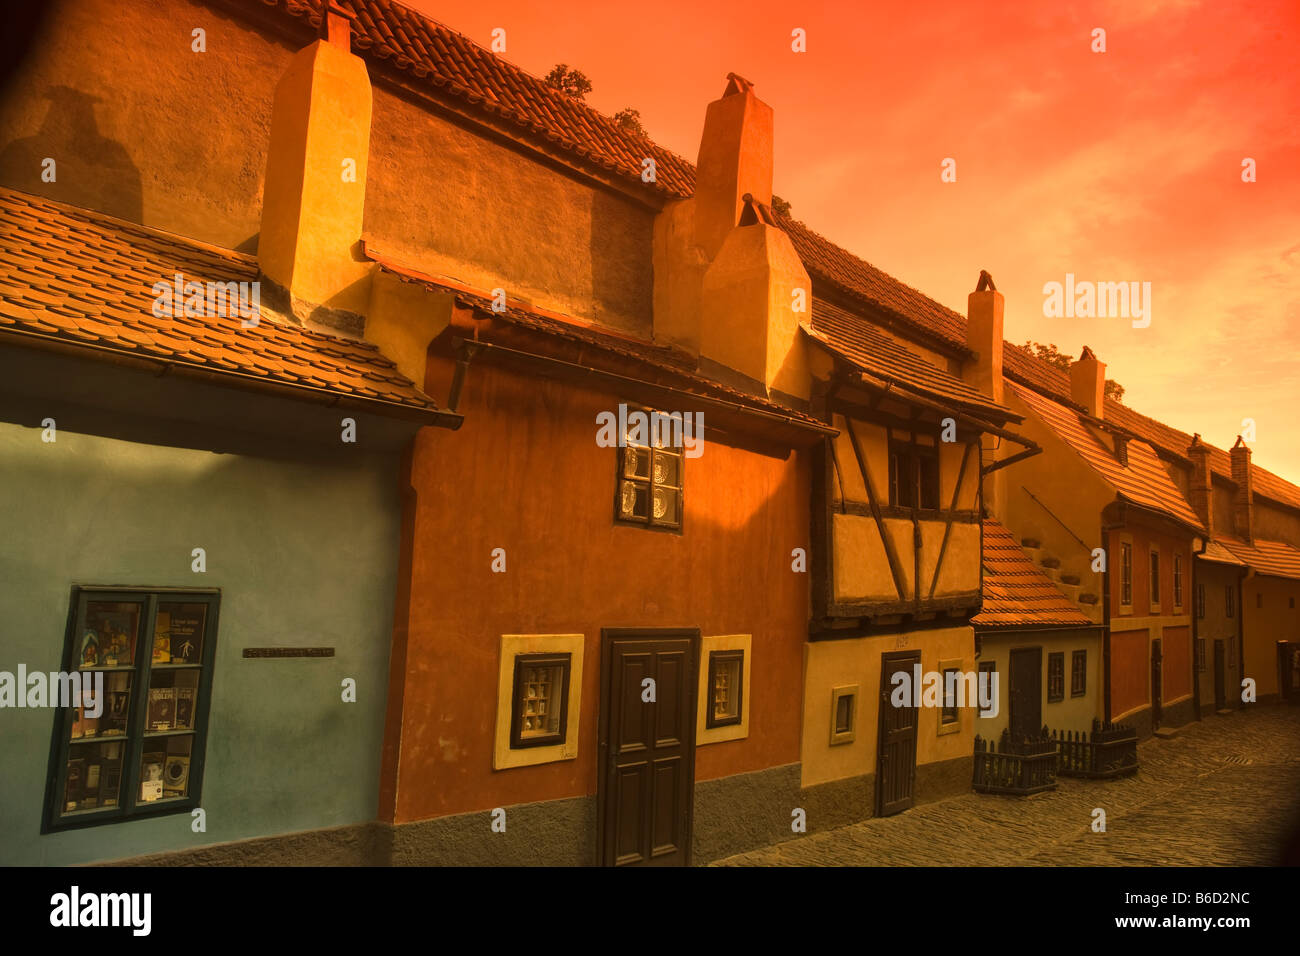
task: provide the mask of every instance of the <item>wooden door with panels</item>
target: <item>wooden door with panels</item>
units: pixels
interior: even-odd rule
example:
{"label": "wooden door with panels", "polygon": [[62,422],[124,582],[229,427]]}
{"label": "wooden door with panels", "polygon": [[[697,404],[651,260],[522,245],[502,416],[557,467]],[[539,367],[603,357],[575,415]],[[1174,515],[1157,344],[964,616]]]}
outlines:
{"label": "wooden door with panels", "polygon": [[700,638],[699,629],[649,629],[615,628],[602,630],[598,803],[599,858],[603,866],[689,865],[691,852],[698,666]]}
{"label": "wooden door with panels", "polygon": [[[892,678],[895,673],[904,672],[912,679],[915,665],[920,665],[921,656],[919,650],[882,654],[880,698],[878,716],[878,736],[876,790],[876,816],[895,814],[915,805],[914,789],[917,760],[918,711],[915,696],[901,707],[894,707],[890,699],[895,688]],[[913,695],[919,695],[920,689],[913,686]]]}
{"label": "wooden door with panels", "polygon": [[1012,741],[1019,742],[1026,738],[1037,738],[1043,725],[1042,710],[1042,647],[1012,649],[1010,656],[1010,675],[1008,727]]}

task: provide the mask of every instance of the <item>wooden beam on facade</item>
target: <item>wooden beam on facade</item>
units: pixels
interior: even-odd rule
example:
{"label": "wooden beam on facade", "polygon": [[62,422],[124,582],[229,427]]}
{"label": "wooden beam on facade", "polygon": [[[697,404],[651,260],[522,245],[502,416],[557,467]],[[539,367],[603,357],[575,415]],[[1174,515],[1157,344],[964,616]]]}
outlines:
{"label": "wooden beam on facade", "polygon": [[928,598],[933,598],[949,540],[958,504],[973,443],[968,442],[965,445],[954,490],[941,545],[928,594]]}
{"label": "wooden beam on facade", "polygon": [[884,547],[899,600],[906,600],[905,584],[899,561],[891,540],[886,531],[879,508],[879,503],[856,431],[853,420],[846,416],[845,423],[855,455],[861,471],[875,522]]}

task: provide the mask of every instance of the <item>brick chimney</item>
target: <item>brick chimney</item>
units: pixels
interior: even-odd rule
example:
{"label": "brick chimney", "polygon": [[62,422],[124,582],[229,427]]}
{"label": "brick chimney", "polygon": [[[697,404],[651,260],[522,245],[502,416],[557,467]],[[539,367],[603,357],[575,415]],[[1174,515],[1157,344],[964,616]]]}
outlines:
{"label": "brick chimney", "polygon": [[1213,521],[1213,497],[1212,474],[1209,462],[1209,448],[1201,439],[1199,434],[1194,434],[1192,442],[1186,451],[1193,464],[1193,472],[1190,487],[1191,504],[1211,538],[1214,534]]}
{"label": "brick chimney", "polygon": [[976,359],[966,367],[964,377],[969,384],[1001,404],[1003,400],[1003,340],[1004,296],[997,291],[990,274],[981,270],[976,290],[968,295],[967,345],[977,354]]}
{"label": "brick chimney", "polygon": [[1253,542],[1253,497],[1251,460],[1251,450],[1239,435],[1230,452],[1232,478],[1236,485],[1234,501],[1234,530],[1236,535],[1248,542]]}
{"label": "brick chimney", "polygon": [[703,250],[706,258],[712,262],[730,232],[738,223],[746,193],[764,205],[771,205],[773,173],[773,109],[754,95],[752,83],[731,72],[723,96],[708,105],[698,156],[695,193],[695,241]]}
{"label": "brick chimney", "polygon": [[1070,365],[1071,396],[1074,401],[1085,408],[1090,415],[1098,419],[1104,419],[1104,390],[1106,365],[1098,360],[1089,347],[1085,346],[1078,361]]}
{"label": "brick chimney", "polygon": [[353,251],[361,237],[373,94],[364,62],[350,52],[351,13],[339,3],[331,0],[326,3],[321,26],[322,38],[296,53],[275,89],[258,248],[260,270],[273,287],[263,294],[276,308],[342,328],[355,324],[357,332],[369,297],[370,264],[360,260]]}
{"label": "brick chimney", "polygon": [[702,373],[746,391],[800,401],[809,399],[811,382],[799,324],[811,316],[812,284],[790,240],[771,212],[773,128],[773,110],[755,96],[751,83],[732,73],[722,98],[708,105],[699,154],[694,197],[668,204],[656,219],[654,239],[654,334],[656,340],[696,354]]}

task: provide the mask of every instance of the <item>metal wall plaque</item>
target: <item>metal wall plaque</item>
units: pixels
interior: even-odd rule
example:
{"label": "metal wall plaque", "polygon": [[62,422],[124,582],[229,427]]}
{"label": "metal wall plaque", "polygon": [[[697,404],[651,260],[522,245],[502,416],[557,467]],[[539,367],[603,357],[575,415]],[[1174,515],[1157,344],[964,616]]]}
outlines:
{"label": "metal wall plaque", "polygon": [[242,656],[246,659],[255,658],[259,659],[308,658],[317,658],[334,657],[336,648],[330,647],[244,647]]}

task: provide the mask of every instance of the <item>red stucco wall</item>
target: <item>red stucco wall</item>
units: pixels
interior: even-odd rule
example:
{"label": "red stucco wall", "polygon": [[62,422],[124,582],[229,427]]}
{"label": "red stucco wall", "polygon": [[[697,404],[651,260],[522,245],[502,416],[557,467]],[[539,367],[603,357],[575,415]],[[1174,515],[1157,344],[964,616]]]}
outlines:
{"label": "red stucco wall", "polygon": [[[699,747],[697,781],[798,761],[803,650],[809,612],[809,576],[791,571],[791,549],[809,547],[809,457],[776,458],[711,441],[707,414],[703,456],[685,461],[684,529],[682,535],[614,523],[616,449],[596,446],[596,413],[617,410],[618,396],[553,380],[526,376],[479,363],[469,370],[459,410],[467,417],[459,432],[426,428],[418,437],[410,461],[416,501],[412,512],[409,609],[398,612],[380,815],[401,822],[524,802],[596,793],[601,627],[699,627],[702,634],[753,634],[749,738]],[[493,771],[492,763],[500,634],[586,634],[578,758],[539,766]],[[492,549],[506,549],[507,573],[491,572]],[[431,369],[431,381],[447,371]]]}

